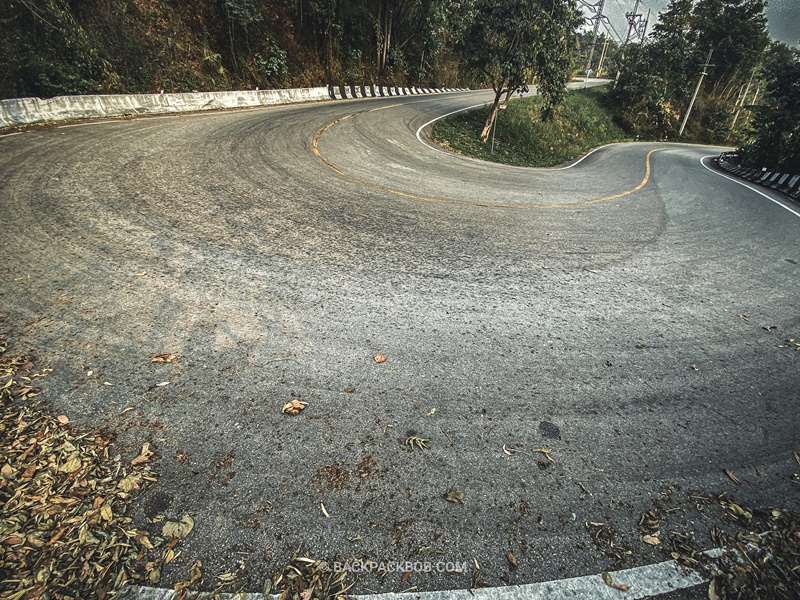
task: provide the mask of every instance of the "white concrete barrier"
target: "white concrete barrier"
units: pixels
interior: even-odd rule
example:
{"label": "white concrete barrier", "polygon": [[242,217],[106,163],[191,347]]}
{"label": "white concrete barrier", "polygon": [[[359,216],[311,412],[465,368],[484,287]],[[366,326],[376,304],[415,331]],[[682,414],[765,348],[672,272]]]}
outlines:
{"label": "white concrete barrier", "polygon": [[141,114],[157,114],[229,108],[252,107],[300,102],[319,101],[331,99],[327,87],[273,90],[206,92],[154,94],[61,96],[48,99],[28,98],[0,100],[0,127],[41,122]]}

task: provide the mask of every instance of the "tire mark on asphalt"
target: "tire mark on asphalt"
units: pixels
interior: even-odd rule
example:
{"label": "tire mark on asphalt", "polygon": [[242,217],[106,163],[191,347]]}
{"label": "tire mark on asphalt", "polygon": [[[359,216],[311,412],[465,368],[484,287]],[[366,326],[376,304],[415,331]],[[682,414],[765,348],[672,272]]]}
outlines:
{"label": "tire mark on asphalt", "polygon": [[667,148],[652,149],[645,157],[645,174],[641,182],[633,188],[620,193],[587,200],[569,203],[531,204],[510,205],[504,204],[491,204],[435,198],[408,193],[362,180],[336,167],[323,156],[319,149],[319,140],[325,132],[335,125],[360,114],[377,111],[405,105],[401,103],[384,107],[349,114],[332,121],[317,131],[312,140],[312,148],[315,155],[322,163],[342,177],[370,188],[407,198],[431,203],[493,209],[545,209],[570,208],[578,206],[585,206],[615,200],[632,194],[640,190],[648,183],[651,173],[651,154]]}

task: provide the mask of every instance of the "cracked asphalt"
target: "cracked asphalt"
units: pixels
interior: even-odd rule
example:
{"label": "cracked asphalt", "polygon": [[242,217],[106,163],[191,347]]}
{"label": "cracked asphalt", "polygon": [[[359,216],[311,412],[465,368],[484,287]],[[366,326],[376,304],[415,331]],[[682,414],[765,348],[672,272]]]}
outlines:
{"label": "cracked asphalt", "polygon": [[[800,352],[778,346],[800,336],[800,217],[700,165],[720,149],[676,144],[630,143],[605,147],[566,171],[483,164],[425,146],[416,137],[417,128],[439,115],[488,100],[485,91],[431,96],[377,99],[36,128],[0,140],[0,205],[3,210],[1,328],[50,368],[40,397],[81,426],[113,429],[128,461],[145,441],[158,452],[161,480],[134,509],[135,519],[190,514],[197,525],[161,578],[164,588],[183,578],[194,560],[202,559],[207,574],[236,572],[235,589],[255,591],[301,547],[320,559],[359,557],[374,560],[479,561],[489,585],[534,582],[600,572],[616,563],[588,534],[585,522],[612,523],[627,567],[664,560],[663,551],[640,543],[639,516],[656,504],[676,529],[693,530],[708,545],[708,518],[692,495],[730,493],[745,503],[798,509]],[[431,590],[467,587],[470,573],[414,574],[406,585]],[[400,591],[401,574],[362,577],[355,592]],[[294,397],[309,404],[296,418],[281,414],[281,406]],[[152,364],[151,356],[169,352],[182,357],[177,364]],[[426,450],[405,444],[411,435],[429,440]],[[463,505],[444,499],[452,488],[464,493]],[[510,548],[519,561],[516,570],[506,560]],[[734,485],[724,468],[743,481]]]}

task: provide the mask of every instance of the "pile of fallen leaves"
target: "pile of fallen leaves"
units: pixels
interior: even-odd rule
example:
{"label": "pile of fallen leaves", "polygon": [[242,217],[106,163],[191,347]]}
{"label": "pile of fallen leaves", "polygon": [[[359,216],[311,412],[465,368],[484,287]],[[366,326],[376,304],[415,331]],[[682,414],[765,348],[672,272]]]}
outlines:
{"label": "pile of fallen leaves", "polygon": [[[788,509],[770,508],[766,510],[752,510],[736,502],[727,494],[723,494],[715,498],[723,510],[722,523],[711,528],[710,536],[716,547],[722,550],[721,554],[699,551],[694,533],[670,532],[668,550],[672,557],[685,566],[705,572],[709,578],[708,599],[713,600],[800,600],[800,513]],[[709,496],[708,505],[713,500]]]}
{"label": "pile of fallen leaves", "polygon": [[349,572],[345,570],[335,571],[326,561],[300,556],[299,548],[291,561],[273,579],[267,581],[264,591],[265,597],[274,592],[279,592],[279,600],[343,600],[347,598],[347,591],[353,587],[354,582],[348,582]]}
{"label": "pile of fallen leaves", "polygon": [[609,523],[595,522],[587,522],[585,525],[595,546],[606,556],[611,559],[611,563],[614,568],[620,568],[624,563],[628,556],[632,555],[632,550],[628,546],[624,539]]}
{"label": "pile of fallen leaves", "polygon": [[146,445],[139,456],[127,464],[113,450],[113,435],[101,432],[79,432],[66,416],[56,418],[48,414],[34,399],[38,392],[35,384],[47,371],[35,372],[32,357],[10,355],[5,340],[0,339],[0,512],[0,600],[19,600],[47,597],[55,599],[82,598],[104,599],[128,583],[157,583],[162,564],[172,558],[178,538],[173,536],[158,537],[133,526],[126,512],[134,496],[157,479],[150,462],[153,453]]}
{"label": "pile of fallen leaves", "polygon": [[733,518],[740,522],[746,521],[748,532],[727,533],[716,527],[712,532],[712,536],[719,547],[727,551],[716,560],[712,569],[713,578],[710,585],[708,595],[711,600],[755,600],[767,598],[775,600],[800,600],[800,533],[798,526],[800,515],[795,511],[774,508],[766,511],[750,511],[723,497],[720,502],[731,511]]}

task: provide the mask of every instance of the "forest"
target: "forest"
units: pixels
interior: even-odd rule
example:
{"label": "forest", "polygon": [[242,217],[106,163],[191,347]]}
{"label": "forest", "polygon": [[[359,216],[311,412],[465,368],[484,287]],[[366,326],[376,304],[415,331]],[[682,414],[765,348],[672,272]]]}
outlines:
{"label": "forest", "polygon": [[16,0],[0,4],[0,51],[7,68],[0,76],[0,97],[42,96],[69,94],[245,89],[319,86],[332,82],[403,84],[454,86],[469,80],[455,47],[472,18],[475,3],[450,0],[270,0]]}

